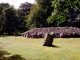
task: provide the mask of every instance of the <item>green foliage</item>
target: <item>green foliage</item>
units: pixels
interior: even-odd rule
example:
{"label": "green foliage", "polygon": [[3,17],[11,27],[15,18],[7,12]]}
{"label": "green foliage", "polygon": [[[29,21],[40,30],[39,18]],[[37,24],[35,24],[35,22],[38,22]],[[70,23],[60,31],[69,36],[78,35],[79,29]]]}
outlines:
{"label": "green foliage", "polygon": [[29,14],[30,11],[33,4],[26,2],[24,3],[23,3],[20,5],[18,10],[21,14],[21,15],[25,16]]}
{"label": "green foliage", "polygon": [[52,8],[53,7],[54,8],[50,17],[49,16],[47,20],[50,25],[51,23],[51,26],[58,26],[65,22],[68,12],[67,8],[66,7],[65,2],[62,2],[58,0],[53,0]]}
{"label": "green foliage", "polygon": [[1,3],[0,6],[0,13],[1,11],[0,18],[0,24],[1,22],[0,27],[0,33],[3,34],[5,33],[3,32],[10,33],[11,33],[15,31],[15,26],[16,28],[15,23],[16,19],[17,15],[16,17],[16,13],[14,9],[14,8],[7,3]]}
{"label": "green foliage", "polygon": [[0,3],[0,35],[8,34],[9,35],[19,35],[17,34],[23,32],[27,30],[26,24],[25,17],[26,16],[28,15],[32,5],[33,4],[27,2],[22,4],[21,5],[18,10],[16,9],[12,6],[7,3]]}
{"label": "green foliage", "polygon": [[51,4],[51,0],[36,0],[37,4],[34,4],[34,5],[28,17],[28,22],[29,20],[28,24],[29,22],[28,26],[32,27],[30,28],[39,27],[46,27],[47,25],[47,20],[46,20],[49,15],[50,17],[50,15],[52,11]]}
{"label": "green foliage", "polygon": [[10,5],[7,3],[1,3],[0,6],[0,34],[4,34],[3,33],[5,27],[6,15],[5,17],[6,11],[9,7],[10,9]]}
{"label": "green foliage", "polygon": [[27,30],[27,28],[26,23],[28,15],[30,12],[32,5],[31,3],[25,2],[26,3],[22,3],[17,11],[18,15],[18,19],[22,22],[20,24],[22,29],[19,29],[23,32]]}
{"label": "green foliage", "polygon": [[6,18],[5,25],[5,31],[6,33],[11,34],[15,33],[15,30],[19,28],[16,27],[18,27],[17,23],[18,25],[17,19],[16,10],[13,8],[8,8],[5,12],[5,20]]}
{"label": "green foliage", "polygon": [[29,27],[30,25],[30,28],[37,27],[39,27],[37,26],[42,24],[38,24],[41,22],[40,19],[41,18],[43,18],[39,16],[41,11],[41,8],[39,7],[40,6],[35,4],[32,8],[32,9],[29,15],[28,14],[28,19],[27,23]]}
{"label": "green foliage", "polygon": [[[74,24],[70,24],[71,23],[74,22],[71,20],[76,20],[77,21],[75,18],[77,18],[79,14],[79,12],[77,13],[73,10],[75,10],[79,11],[80,7],[80,1],[78,0],[53,0],[52,3],[52,7],[54,8],[50,17],[48,17],[47,21],[50,26],[66,26],[67,25],[68,27],[69,23],[70,25],[70,26],[77,25],[73,23]],[[70,20],[72,22],[67,21]],[[75,16],[73,16],[74,14]],[[74,19],[72,18],[74,17]]]}

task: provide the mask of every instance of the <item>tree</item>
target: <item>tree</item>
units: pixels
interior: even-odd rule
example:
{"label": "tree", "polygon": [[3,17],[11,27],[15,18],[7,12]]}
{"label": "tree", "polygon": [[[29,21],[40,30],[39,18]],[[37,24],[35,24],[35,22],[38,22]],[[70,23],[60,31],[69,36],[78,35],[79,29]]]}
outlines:
{"label": "tree", "polygon": [[27,23],[30,23],[29,26],[34,28],[35,27],[46,27],[47,25],[47,20],[46,20],[48,17],[48,15],[49,17],[52,11],[51,4],[51,0],[36,0],[36,3],[38,4],[34,4],[34,5],[28,17],[28,21],[30,21]]}
{"label": "tree", "polygon": [[[23,32],[27,30],[26,21],[27,21],[27,17],[30,12],[32,5],[31,3],[25,2],[26,3],[22,3],[17,11],[18,17],[19,22],[20,20],[20,29],[21,27],[20,31]],[[26,17],[26,18],[25,19],[25,17]]]}
{"label": "tree", "polygon": [[67,18],[68,11],[66,3],[64,0],[53,0],[52,3],[52,7],[54,8],[51,15],[47,20],[50,26],[59,26],[66,21],[66,16]]}
{"label": "tree", "polygon": [[[5,26],[5,32],[9,34],[8,35],[14,34],[16,32],[16,28],[18,30],[19,24],[18,26],[19,22],[17,18],[16,10],[12,7],[10,8],[8,8],[5,12],[5,19],[6,17]],[[17,31],[17,32],[18,32],[19,31]]]}
{"label": "tree", "polygon": [[[80,1],[79,0],[54,0],[52,1],[53,4],[52,4],[52,6],[54,9],[53,9],[51,16],[47,20],[50,26],[73,26],[76,25],[76,23],[73,23],[74,21],[73,20],[77,21],[75,18],[77,18],[79,14],[79,9],[80,9]],[[77,12],[73,10],[76,10],[77,9]],[[79,24],[79,22],[78,23]],[[77,12],[78,12],[78,13]],[[79,20],[78,21],[79,21]],[[72,23],[72,24],[71,24]]]}
{"label": "tree", "polygon": [[80,1],[78,0],[73,0],[72,2],[72,0],[68,2],[70,5],[69,13],[68,16],[69,14],[68,19],[68,26],[79,27],[80,27]]}
{"label": "tree", "polygon": [[0,3],[0,34],[3,34],[4,33],[5,25],[6,18],[5,17],[5,11],[11,6],[7,3]]}
{"label": "tree", "polygon": [[29,16],[28,14],[27,25],[29,29],[31,28],[38,27],[39,17],[38,15],[40,11],[40,7],[36,4],[34,6],[33,4],[32,11],[31,9]]}
{"label": "tree", "polygon": [[22,3],[19,8],[19,10],[18,8],[19,12],[23,13],[21,14],[25,16],[29,14],[30,10],[31,10],[32,4],[28,2],[24,2],[26,3]]}
{"label": "tree", "polygon": [[26,30],[26,26],[25,15],[26,17],[29,13],[30,9],[32,5],[31,3],[25,2],[27,3],[23,3],[17,11],[13,6],[12,6],[7,3],[0,3],[0,34],[4,34],[5,33],[9,35],[17,34],[19,31],[20,33],[25,31]]}

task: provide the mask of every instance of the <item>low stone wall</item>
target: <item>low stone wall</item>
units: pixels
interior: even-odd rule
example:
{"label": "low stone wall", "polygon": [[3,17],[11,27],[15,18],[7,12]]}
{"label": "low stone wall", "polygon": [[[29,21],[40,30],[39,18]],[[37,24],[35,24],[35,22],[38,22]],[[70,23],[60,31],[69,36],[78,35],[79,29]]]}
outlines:
{"label": "low stone wall", "polygon": [[35,28],[23,33],[22,34],[23,37],[34,38],[44,38],[45,34],[48,34],[46,33],[51,34],[53,32],[54,33],[54,37],[57,38],[61,38],[59,37],[64,38],[75,38],[80,37],[80,28],[72,27],[48,27],[44,28]]}

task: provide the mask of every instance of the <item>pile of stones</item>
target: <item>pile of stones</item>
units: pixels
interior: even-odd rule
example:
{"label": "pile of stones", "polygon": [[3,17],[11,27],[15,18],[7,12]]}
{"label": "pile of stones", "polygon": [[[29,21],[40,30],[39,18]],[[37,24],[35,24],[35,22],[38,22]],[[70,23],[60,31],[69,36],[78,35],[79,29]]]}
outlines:
{"label": "pile of stones", "polygon": [[76,38],[80,37],[80,28],[74,27],[47,27],[45,28],[35,28],[23,33],[22,34],[23,37],[32,38],[44,38],[47,33],[50,34],[53,32],[54,34],[54,38],[61,38],[59,37],[64,38]]}

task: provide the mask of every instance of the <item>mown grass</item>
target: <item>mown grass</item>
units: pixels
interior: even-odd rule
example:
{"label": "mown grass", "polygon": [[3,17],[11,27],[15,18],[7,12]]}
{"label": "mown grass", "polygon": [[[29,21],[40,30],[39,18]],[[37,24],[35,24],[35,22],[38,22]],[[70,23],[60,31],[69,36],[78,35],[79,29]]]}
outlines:
{"label": "mown grass", "polygon": [[55,38],[53,44],[57,46],[58,47],[48,47],[42,46],[44,41],[44,39],[30,39],[22,37],[15,37],[11,36],[9,37],[0,37],[0,45],[2,49],[12,54],[13,55],[14,54],[18,54],[27,59],[28,60],[80,60],[80,38]]}

